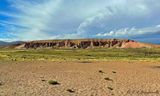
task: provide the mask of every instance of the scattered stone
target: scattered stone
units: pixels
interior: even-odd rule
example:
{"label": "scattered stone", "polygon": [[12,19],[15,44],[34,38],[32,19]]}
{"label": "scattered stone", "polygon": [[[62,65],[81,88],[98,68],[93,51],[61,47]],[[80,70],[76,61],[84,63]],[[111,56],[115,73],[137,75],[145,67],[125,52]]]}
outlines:
{"label": "scattered stone", "polygon": [[99,70],[99,73],[105,73],[101,70]]}
{"label": "scattered stone", "polygon": [[114,71],[112,71],[112,73],[117,73]]}
{"label": "scattered stone", "polygon": [[70,89],[65,90],[71,93],[74,93],[75,91],[71,89]]}
{"label": "scattered stone", "polygon": [[44,76],[40,76],[40,78],[44,78]]}
{"label": "scattered stone", "polygon": [[0,86],[4,85],[3,84],[1,80],[0,82]]}
{"label": "scattered stone", "polygon": [[44,66],[39,66],[40,68]]}
{"label": "scattered stone", "polygon": [[47,81],[43,79],[42,79],[41,81]]}
{"label": "scattered stone", "polygon": [[108,87],[109,90],[113,90],[113,88],[112,87]]}
{"label": "scattered stone", "polygon": [[115,94],[110,94],[113,95]]}

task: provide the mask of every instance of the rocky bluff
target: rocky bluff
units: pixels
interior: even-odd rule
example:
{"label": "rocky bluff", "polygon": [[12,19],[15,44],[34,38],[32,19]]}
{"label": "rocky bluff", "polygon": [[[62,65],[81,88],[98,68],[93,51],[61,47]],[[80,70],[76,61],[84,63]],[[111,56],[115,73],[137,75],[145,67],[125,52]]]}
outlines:
{"label": "rocky bluff", "polygon": [[20,46],[18,47],[20,48],[24,48],[28,49],[33,48],[35,49],[40,48],[83,48],[81,49],[92,48],[100,47],[109,48],[125,48],[140,47],[145,47],[141,45],[144,45],[132,40],[116,39],[86,39],[72,40],[68,39],[66,40],[45,40],[35,41],[27,42]]}

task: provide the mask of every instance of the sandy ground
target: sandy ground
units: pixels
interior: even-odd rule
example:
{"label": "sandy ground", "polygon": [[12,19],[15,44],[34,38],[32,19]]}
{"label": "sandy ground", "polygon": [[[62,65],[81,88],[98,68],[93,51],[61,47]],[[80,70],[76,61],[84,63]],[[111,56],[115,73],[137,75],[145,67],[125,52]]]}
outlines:
{"label": "sandy ground", "polygon": [[[80,62],[76,61],[72,62],[54,62],[42,61],[18,62],[0,61],[0,96],[160,96],[160,62],[140,62],[136,61],[128,62],[121,61],[117,62],[113,61],[97,62]],[[59,85],[52,85],[47,82],[50,80],[55,80],[59,82]],[[72,92],[67,91],[69,88]]]}

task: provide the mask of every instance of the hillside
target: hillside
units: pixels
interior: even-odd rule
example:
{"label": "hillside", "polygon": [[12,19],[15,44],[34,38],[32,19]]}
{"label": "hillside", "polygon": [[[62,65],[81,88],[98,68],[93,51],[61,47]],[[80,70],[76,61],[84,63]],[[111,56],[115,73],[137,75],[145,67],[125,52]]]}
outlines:
{"label": "hillside", "polygon": [[18,41],[10,42],[0,41],[0,46],[10,46],[18,44],[21,44],[25,42],[21,41]]}
{"label": "hillside", "polygon": [[15,46],[15,48],[20,49],[24,48],[26,49],[30,49],[35,48],[33,49],[42,48],[73,48],[78,49],[82,48],[80,49],[95,48],[160,48],[160,45],[149,44],[145,43],[138,42],[133,40],[123,39],[71,39],[73,40],[68,39],[66,40],[44,40],[34,41],[23,43],[17,46]]}

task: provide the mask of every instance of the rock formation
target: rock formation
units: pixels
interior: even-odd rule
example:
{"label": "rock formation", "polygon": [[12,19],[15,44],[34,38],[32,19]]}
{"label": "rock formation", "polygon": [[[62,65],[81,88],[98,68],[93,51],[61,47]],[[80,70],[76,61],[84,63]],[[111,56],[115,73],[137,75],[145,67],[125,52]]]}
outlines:
{"label": "rock formation", "polygon": [[16,47],[17,48],[23,48],[28,49],[35,48],[33,49],[42,48],[80,48],[84,49],[89,48],[97,48],[101,47],[108,48],[136,48],[149,47],[153,47],[143,43],[141,43],[131,40],[114,39],[85,39],[75,40],[71,40],[67,39],[69,40],[47,40],[35,41],[27,42],[21,45]]}

